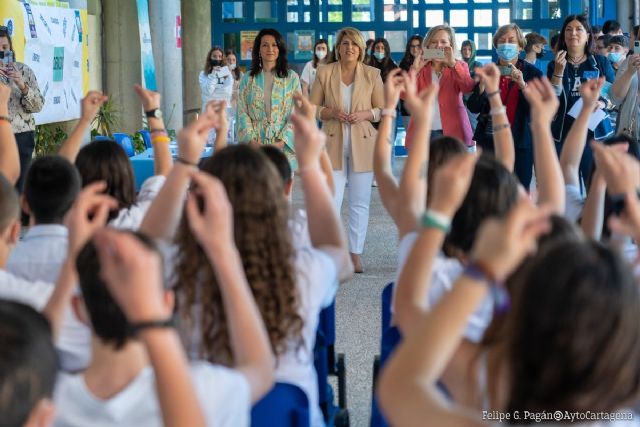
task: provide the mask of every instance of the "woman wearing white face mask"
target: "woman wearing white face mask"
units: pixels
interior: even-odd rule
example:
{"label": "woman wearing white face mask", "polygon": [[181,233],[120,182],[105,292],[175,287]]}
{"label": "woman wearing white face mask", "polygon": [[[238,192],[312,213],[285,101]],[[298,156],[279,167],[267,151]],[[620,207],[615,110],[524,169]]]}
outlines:
{"label": "woman wearing white face mask", "polygon": [[231,102],[231,105],[235,112],[237,105],[238,91],[239,87],[239,83],[243,75],[237,63],[237,56],[235,52],[231,49],[226,49],[225,54],[227,65],[230,70],[234,80]]}
{"label": "woman wearing white face mask", "polygon": [[[218,101],[225,101],[227,108],[227,116],[230,121],[229,125],[229,137],[233,136],[233,124],[230,120],[233,116],[231,101],[234,84],[234,79],[229,68],[226,64],[226,60],[222,48],[218,46],[213,46],[207,56],[204,69],[200,72],[199,79],[202,101],[202,111],[204,113],[207,103],[213,100]],[[213,145],[215,140],[216,130],[212,129],[209,134],[208,141],[208,145]],[[228,142],[233,142],[229,139]]]}
{"label": "woman wearing white face mask", "polygon": [[314,59],[306,63],[301,75],[300,80],[301,80],[302,92],[304,96],[309,97],[312,87],[316,77],[316,72],[319,65],[323,65],[327,63],[328,50],[329,50],[327,41],[323,39],[318,39],[315,44],[314,49]]}
{"label": "woman wearing white face mask", "polygon": [[529,105],[522,91],[526,86],[529,80],[542,77],[542,72],[533,65],[519,58],[520,53],[526,45],[526,41],[520,28],[514,24],[508,24],[499,28],[493,38],[493,44],[499,59],[498,64],[501,73],[499,90],[492,93],[486,93],[483,85],[479,82],[467,102],[467,108],[473,113],[480,113],[474,137],[478,145],[486,150],[493,151],[493,137],[492,114],[499,114],[498,111],[490,111],[489,98],[493,96],[500,96],[508,118],[515,146],[515,160],[514,171],[525,188],[528,189],[532,179],[533,163],[533,152],[531,132],[529,127],[530,119]]}

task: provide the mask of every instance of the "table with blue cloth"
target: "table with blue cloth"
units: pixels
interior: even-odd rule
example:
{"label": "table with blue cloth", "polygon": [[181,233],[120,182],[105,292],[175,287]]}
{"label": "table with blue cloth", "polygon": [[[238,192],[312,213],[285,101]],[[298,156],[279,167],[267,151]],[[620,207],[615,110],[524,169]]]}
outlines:
{"label": "table with blue cloth", "polygon": [[[134,174],[136,191],[139,191],[145,180],[154,175],[154,152],[153,148],[149,148],[144,151],[130,158],[130,159]],[[212,147],[206,147],[200,158],[209,157],[214,153]],[[175,159],[177,157],[178,151],[177,145],[170,145],[171,156]]]}

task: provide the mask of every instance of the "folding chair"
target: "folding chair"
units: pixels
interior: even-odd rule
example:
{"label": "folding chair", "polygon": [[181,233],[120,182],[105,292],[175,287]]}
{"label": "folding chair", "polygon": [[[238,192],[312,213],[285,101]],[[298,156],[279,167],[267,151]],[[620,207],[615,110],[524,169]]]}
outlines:
{"label": "folding chair", "polygon": [[294,385],[285,383],[276,383],[270,392],[254,405],[251,412],[251,427],[268,427],[272,426],[291,427],[310,427],[310,415],[308,398],[302,389]]}

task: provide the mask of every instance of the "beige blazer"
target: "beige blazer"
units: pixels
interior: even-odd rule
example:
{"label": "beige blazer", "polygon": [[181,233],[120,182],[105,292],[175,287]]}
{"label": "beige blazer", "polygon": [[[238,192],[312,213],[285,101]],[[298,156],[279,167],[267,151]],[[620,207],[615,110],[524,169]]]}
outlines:
{"label": "beige blazer", "polygon": [[[372,110],[375,122],[379,121],[381,110],[384,104],[384,96],[383,83],[378,69],[359,63],[356,69],[351,106],[351,112]],[[319,119],[322,108],[343,108],[341,88],[341,71],[339,62],[318,66],[316,78],[311,90],[311,102],[319,107],[317,113]],[[369,172],[373,170],[373,159],[374,149],[377,132],[369,121],[364,121],[359,123],[351,125],[351,137],[352,157],[354,172]],[[342,123],[336,119],[323,120],[323,130],[327,136],[327,151],[333,166],[334,170],[343,170],[343,138]]]}

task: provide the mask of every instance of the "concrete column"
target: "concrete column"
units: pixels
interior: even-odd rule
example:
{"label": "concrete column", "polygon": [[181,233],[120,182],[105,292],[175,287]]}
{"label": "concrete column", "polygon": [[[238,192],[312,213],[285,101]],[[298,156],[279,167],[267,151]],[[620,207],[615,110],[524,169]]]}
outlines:
{"label": "concrete column", "polygon": [[132,0],[102,0],[103,22],[103,41],[104,55],[103,68],[104,72],[103,85],[104,90],[116,103],[120,111],[120,126],[115,130],[132,134],[142,128],[142,116],[140,103],[133,89],[133,84],[141,82],[141,65],[136,2]]}
{"label": "concrete column", "polygon": [[617,0],[617,20],[621,25],[624,32],[632,32],[634,23],[633,19],[633,15],[632,0]]}
{"label": "concrete column", "polygon": [[203,68],[206,55],[211,47],[212,34],[211,19],[211,0],[187,0],[182,2],[183,32],[183,79],[184,119],[187,124],[201,109],[201,96],[198,81],[198,75]]}
{"label": "concrete column", "polygon": [[165,117],[165,124],[168,129],[178,130],[182,128],[183,120],[182,114],[183,108],[182,67],[182,49],[177,47],[176,30],[176,17],[181,15],[181,0],[149,0],[149,16],[154,56],[156,67],[156,76],[159,90],[162,95],[162,107]]}

